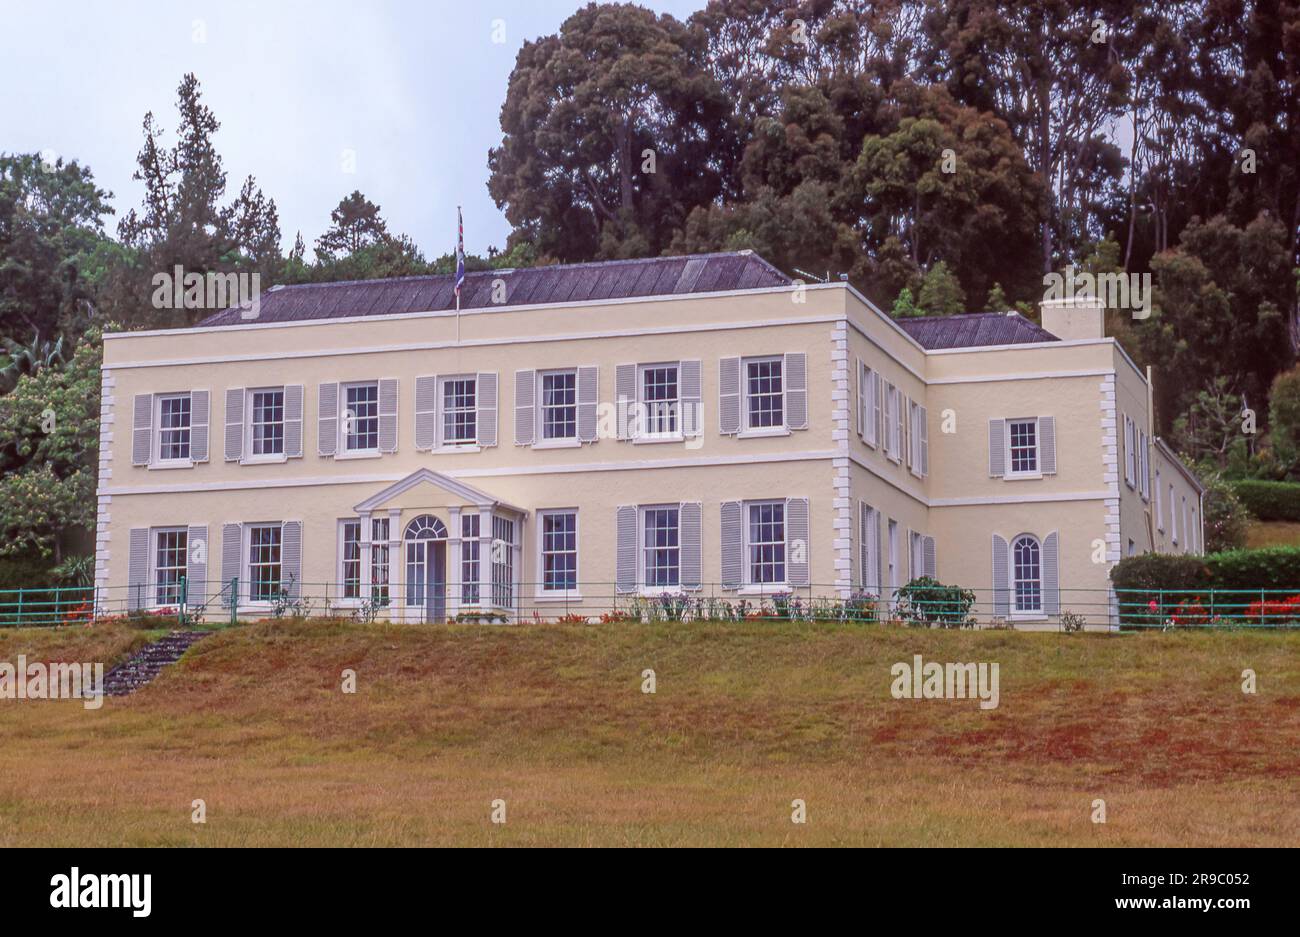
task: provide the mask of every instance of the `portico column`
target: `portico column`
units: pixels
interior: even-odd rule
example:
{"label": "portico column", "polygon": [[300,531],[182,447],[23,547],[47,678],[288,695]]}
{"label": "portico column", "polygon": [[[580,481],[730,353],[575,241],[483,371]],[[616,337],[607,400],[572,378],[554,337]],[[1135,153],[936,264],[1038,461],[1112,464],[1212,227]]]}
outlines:
{"label": "portico column", "polygon": [[491,507],[482,507],[480,511],[480,522],[479,537],[480,543],[478,571],[480,607],[484,609],[490,609],[494,603],[494,597],[491,593],[492,585],[493,531],[493,513]]}
{"label": "portico column", "polygon": [[372,572],[372,543],[373,537],[371,516],[369,512],[359,513],[360,533],[360,542],[359,546],[360,554],[358,595],[362,601],[368,601],[371,596]]}
{"label": "portico column", "polygon": [[406,618],[405,573],[405,558],[402,544],[401,509],[391,508],[388,510],[389,524],[389,585],[390,607],[398,610],[396,620],[404,622]]}

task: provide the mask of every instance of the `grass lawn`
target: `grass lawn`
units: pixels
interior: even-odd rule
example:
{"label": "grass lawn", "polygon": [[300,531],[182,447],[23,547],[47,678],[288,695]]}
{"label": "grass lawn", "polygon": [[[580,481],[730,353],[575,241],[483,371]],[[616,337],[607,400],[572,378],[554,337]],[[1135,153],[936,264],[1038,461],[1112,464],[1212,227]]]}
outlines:
{"label": "grass lawn", "polygon": [[[887,627],[764,623],[590,626],[370,626],[337,622],[279,622],[235,627],[206,638],[148,688],[89,712],[77,701],[0,701],[0,845],[1297,845],[1300,832],[1300,632],[1090,635],[920,631]],[[999,662],[1001,706],[984,712],[975,700],[893,700],[889,668],[917,653],[936,661]],[[0,660],[114,660],[143,638],[121,627],[0,632]],[[1245,667],[1258,673],[1258,695],[1240,692]],[[344,668],[357,671],[356,695],[339,691]],[[808,823],[791,823],[791,800],[806,801]],[[656,671],[657,693],[641,693],[642,670]],[[207,823],[191,823],[192,800],[206,801]],[[506,824],[491,823],[491,802],[506,801]],[[1094,799],[1105,799],[1107,823],[1091,823]]]}
{"label": "grass lawn", "polygon": [[1278,521],[1252,521],[1247,528],[1247,547],[1252,549],[1273,546],[1300,546],[1300,522]]}

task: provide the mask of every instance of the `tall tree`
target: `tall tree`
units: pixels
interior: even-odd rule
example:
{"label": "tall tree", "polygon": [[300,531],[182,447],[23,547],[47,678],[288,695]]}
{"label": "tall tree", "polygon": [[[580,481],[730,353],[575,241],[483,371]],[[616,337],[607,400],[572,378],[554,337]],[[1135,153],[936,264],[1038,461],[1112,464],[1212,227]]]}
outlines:
{"label": "tall tree", "polygon": [[364,248],[387,240],[390,236],[385,222],[381,216],[379,206],[364,197],[360,191],[355,191],[343,199],[331,212],[331,225],[317,241],[315,249],[318,261],[323,263],[356,253]]}

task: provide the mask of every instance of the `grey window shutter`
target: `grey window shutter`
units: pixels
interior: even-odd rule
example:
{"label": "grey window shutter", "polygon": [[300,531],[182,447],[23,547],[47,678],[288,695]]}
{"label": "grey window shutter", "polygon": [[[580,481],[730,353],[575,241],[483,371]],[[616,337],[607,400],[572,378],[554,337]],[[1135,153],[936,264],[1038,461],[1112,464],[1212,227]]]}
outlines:
{"label": "grey window shutter", "polygon": [[134,413],[132,449],[132,465],[148,465],[151,457],[152,437],[153,394],[137,394],[134,398]]}
{"label": "grey window shutter", "polygon": [[149,560],[149,548],[150,530],[146,528],[130,528],[130,536],[128,562],[128,584],[127,607],[130,612],[153,605],[149,591],[149,583],[151,568]]}
{"label": "grey window shutter", "polygon": [[993,477],[1002,477],[1005,473],[1005,461],[1006,457],[1005,442],[1005,421],[1000,419],[990,419],[988,426],[989,456],[989,474]]}
{"label": "grey window shutter", "polygon": [[589,366],[577,368],[577,429],[578,439],[582,442],[594,442],[598,439],[599,372],[597,367]]}
{"label": "grey window shutter", "polygon": [[1048,416],[1038,418],[1039,430],[1040,466],[1042,474],[1056,474],[1056,466],[1055,417]]}
{"label": "grey window shutter", "polygon": [[535,426],[535,414],[536,376],[534,370],[520,370],[515,372],[515,413],[514,424],[515,444],[522,446],[532,445],[534,440]]}
{"label": "grey window shutter", "polygon": [[386,453],[392,453],[397,451],[398,438],[399,379],[381,379],[378,385],[378,435],[379,451]]}
{"label": "grey window shutter", "polygon": [[205,603],[207,594],[208,541],[208,529],[206,525],[188,527],[187,536],[186,587],[186,597],[188,606],[200,606]]}
{"label": "grey window shutter", "polygon": [[616,430],[618,439],[627,440],[634,437],[637,427],[632,423],[637,401],[636,378],[637,368],[635,364],[619,364],[615,368]]}
{"label": "grey window shutter", "polygon": [[[222,534],[222,580],[221,591],[223,607],[230,607],[233,596],[230,588],[232,580],[243,575],[241,571],[242,537],[242,526],[237,523],[228,523],[223,525]],[[240,587],[246,589],[246,583]]]}
{"label": "grey window shutter", "polygon": [[227,388],[225,395],[225,426],[224,457],[225,461],[239,461],[243,458],[245,392],[244,388]]}
{"label": "grey window shutter", "polygon": [[303,454],[304,385],[293,384],[284,386],[284,450],[286,458],[301,458]]}
{"label": "grey window shutter", "polygon": [[680,581],[683,589],[699,589],[701,584],[701,504],[697,502],[684,502],[679,505]]}
{"label": "grey window shutter", "polygon": [[740,359],[736,357],[719,358],[719,433],[726,435],[733,435],[739,433],[741,426],[740,403]]}
{"label": "grey window shutter", "polygon": [[427,451],[436,447],[438,437],[437,410],[438,384],[436,375],[416,376],[415,385],[414,443],[417,451]]}
{"label": "grey window shutter", "polygon": [[720,519],[721,569],[722,586],[727,589],[737,589],[743,582],[743,537],[742,504],[738,501],[726,501],[721,504]]}
{"label": "grey window shutter", "polygon": [[281,588],[286,589],[290,598],[295,600],[301,597],[302,535],[302,521],[287,521],[282,524],[281,566]]}
{"label": "grey window shutter", "polygon": [[333,456],[336,451],[338,439],[339,383],[335,382],[319,383],[318,412],[318,453],[323,456]]}
{"label": "grey window shutter", "polygon": [[497,446],[498,396],[498,380],[496,372],[480,372],[477,376],[476,387],[477,409],[477,438],[479,446]]}
{"label": "grey window shutter", "polygon": [[809,539],[809,501],[805,498],[793,498],[786,501],[786,519],[787,571],[788,581],[791,586],[810,586]]}
{"label": "grey window shutter", "polygon": [[208,390],[193,390],[191,394],[191,433],[190,456],[192,462],[207,462],[209,457],[210,395]]}
{"label": "grey window shutter", "polygon": [[992,561],[993,616],[1006,618],[1010,613],[1010,593],[1008,580],[1009,572],[1009,554],[1007,540],[994,533],[991,541]]}
{"label": "grey window shutter", "polygon": [[808,429],[807,362],[805,353],[789,353],[784,356],[785,412],[787,428],[794,430]]}
{"label": "grey window shutter", "polygon": [[937,564],[935,538],[932,536],[925,536],[923,543],[924,567],[924,575],[931,578],[937,578]]}
{"label": "grey window shutter", "polygon": [[856,387],[857,391],[856,430],[859,436],[865,439],[866,433],[866,368],[861,359],[856,359]]}
{"label": "grey window shutter", "polygon": [[620,593],[630,593],[635,591],[637,586],[637,556],[638,542],[637,519],[638,514],[636,506],[624,505],[616,509],[616,590]]}
{"label": "grey window shutter", "polygon": [[688,438],[702,436],[702,365],[700,360],[684,360],[679,363],[680,396],[681,410],[681,423],[683,435]]}
{"label": "grey window shutter", "polygon": [[1043,540],[1042,573],[1043,597],[1043,608],[1046,615],[1054,616],[1060,614],[1060,608],[1058,536],[1057,532],[1052,532]]}
{"label": "grey window shutter", "polygon": [[929,471],[928,430],[928,408],[922,406],[919,410],[920,443],[921,471],[922,477],[928,477]]}

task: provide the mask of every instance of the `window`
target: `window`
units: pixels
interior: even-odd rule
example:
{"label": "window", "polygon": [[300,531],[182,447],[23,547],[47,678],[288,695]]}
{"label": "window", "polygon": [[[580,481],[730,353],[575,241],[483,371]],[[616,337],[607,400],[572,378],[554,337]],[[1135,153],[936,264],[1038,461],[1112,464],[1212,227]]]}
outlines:
{"label": "window", "polygon": [[557,592],[574,591],[578,588],[577,512],[571,511],[540,511],[542,591],[547,592]]}
{"label": "window", "polygon": [[913,580],[924,575],[924,537],[916,531],[909,531],[909,549],[910,575]]}
{"label": "window", "polygon": [[577,424],[576,389],[577,376],[575,370],[544,372],[540,375],[540,399],[539,416],[541,423],[541,436],[543,440],[576,438]]}
{"label": "window", "polygon": [[185,461],[190,459],[191,425],[191,398],[188,394],[159,396],[157,418],[159,427],[157,460],[162,462],[171,461]]}
{"label": "window", "polygon": [[371,600],[378,604],[389,605],[390,561],[390,518],[383,518],[372,518],[371,553]]}
{"label": "window", "polygon": [[443,420],[441,441],[443,445],[469,445],[477,442],[477,420],[476,377],[456,377],[443,379],[442,386]]}
{"label": "window", "polygon": [[888,579],[891,595],[896,592],[900,584],[898,571],[899,561],[898,523],[891,519],[888,523]]}
{"label": "window", "polygon": [[864,364],[861,365],[859,406],[861,410],[860,421],[865,442],[872,447],[878,446],[878,381],[876,373]]}
{"label": "window", "polygon": [[343,599],[359,599],[361,595],[361,520],[345,520],[340,522],[340,571],[339,575],[341,595]]}
{"label": "window", "polygon": [[1143,500],[1149,500],[1150,494],[1150,484],[1148,436],[1144,432],[1138,431],[1138,454],[1137,459],[1139,475],[1139,481],[1138,488]]}
{"label": "window", "polygon": [[679,413],[680,402],[677,364],[642,366],[640,370],[640,403],[643,417],[641,423],[642,430],[641,435],[652,437],[663,436],[675,436],[680,434]]}
{"label": "window", "polygon": [[1012,548],[1014,596],[1013,612],[1018,613],[1037,613],[1042,611],[1041,553],[1038,541],[1033,536],[1023,535],[1015,539]]}
{"label": "window", "polygon": [[1136,425],[1129,417],[1124,416],[1125,473],[1125,482],[1131,488],[1135,487],[1137,475],[1136,462],[1137,453],[1136,446]]}
{"label": "window", "polygon": [[1188,545],[1191,552],[1197,552],[1197,539],[1199,536],[1199,526],[1197,520],[1197,512],[1194,507],[1191,512],[1191,523],[1188,529]]}
{"label": "window", "polygon": [[1136,555],[1136,545],[1134,540],[1131,538],[1128,539],[1127,552],[1127,556],[1131,557]]}
{"label": "window", "polygon": [[1177,505],[1175,499],[1174,492],[1174,488],[1171,483],[1168,487],[1168,498],[1170,517],[1171,539],[1174,544],[1178,543]]}
{"label": "window", "polygon": [[378,414],[378,382],[345,385],[345,409],[342,427],[344,439],[343,449],[348,452],[378,452],[379,419]]}
{"label": "window", "polygon": [[1009,420],[1007,424],[1009,449],[1008,456],[1009,475],[1034,474],[1039,472],[1037,419],[1026,419],[1024,420]]}
{"label": "window", "polygon": [[1190,532],[1188,524],[1188,511],[1187,498],[1183,496],[1181,502],[1182,512],[1181,516],[1184,544],[1184,551],[1187,552],[1190,547]]}
{"label": "window", "polygon": [[479,605],[481,596],[480,585],[480,513],[468,513],[461,516],[461,555],[462,605]]}
{"label": "window", "polygon": [[268,456],[279,456],[284,454],[284,388],[252,390],[249,396],[250,403],[249,432],[249,451],[253,457]]}
{"label": "window", "polygon": [[186,575],[188,545],[187,540],[187,528],[157,530],[155,534],[155,562],[156,604],[160,606],[179,605],[182,597],[181,581]]}
{"label": "window", "polygon": [[511,520],[499,517],[493,517],[492,581],[493,601],[496,606],[504,608],[513,607],[514,585],[514,541],[515,523]]}
{"label": "window", "polygon": [[886,451],[889,458],[897,462],[901,460],[901,402],[899,390],[893,384],[886,384],[885,393]]}
{"label": "window", "polygon": [[749,503],[747,531],[748,583],[753,585],[782,584],[787,581],[786,568],[786,556],[785,505],[783,501]]}
{"label": "window", "polygon": [[643,576],[642,581],[647,588],[677,587],[680,583],[680,543],[679,510],[677,506],[643,507],[642,516],[643,545],[642,550]]}
{"label": "window", "polygon": [[1160,470],[1158,468],[1155,473],[1155,485],[1156,517],[1157,529],[1162,532],[1164,531],[1164,520]]}
{"label": "window", "polygon": [[248,594],[251,601],[270,602],[279,592],[281,585],[281,525],[249,525],[249,579]]}
{"label": "window", "polygon": [[784,427],[784,410],[783,359],[779,357],[746,360],[745,400],[746,428],[750,430]]}
{"label": "window", "polygon": [[860,544],[860,583],[863,590],[878,597],[880,593],[878,550],[879,546],[878,527],[879,521],[878,512],[863,502],[860,506],[861,515]]}

